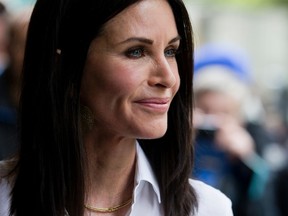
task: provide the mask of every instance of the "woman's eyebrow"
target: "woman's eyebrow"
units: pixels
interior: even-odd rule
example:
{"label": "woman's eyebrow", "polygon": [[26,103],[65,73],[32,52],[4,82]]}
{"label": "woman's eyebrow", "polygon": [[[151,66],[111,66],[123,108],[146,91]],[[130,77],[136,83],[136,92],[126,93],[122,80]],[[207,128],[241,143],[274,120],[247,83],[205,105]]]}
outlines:
{"label": "woman's eyebrow", "polygon": [[119,43],[120,44],[131,42],[135,41],[144,43],[152,45],[154,41],[150,39],[142,37],[132,37],[130,38],[129,38]]}
{"label": "woman's eyebrow", "polygon": [[[120,42],[119,44],[125,44],[123,43],[133,42],[133,41],[145,43],[151,45],[155,42],[154,41],[150,39],[142,37],[132,37],[130,38],[129,38],[125,40]],[[171,44],[179,40],[181,40],[181,38],[179,35],[177,36],[171,40],[170,40],[168,44]]]}
{"label": "woman's eyebrow", "polygon": [[180,40],[181,40],[181,36],[179,35],[177,36],[171,40],[170,40],[168,44],[171,44]]}

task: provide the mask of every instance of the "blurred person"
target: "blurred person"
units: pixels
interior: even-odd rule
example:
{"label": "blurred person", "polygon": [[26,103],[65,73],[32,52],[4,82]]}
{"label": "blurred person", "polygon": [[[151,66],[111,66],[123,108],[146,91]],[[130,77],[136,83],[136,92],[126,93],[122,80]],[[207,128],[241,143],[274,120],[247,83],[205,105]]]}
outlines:
{"label": "blurred person", "polygon": [[8,61],[7,46],[7,41],[8,37],[7,33],[8,29],[8,20],[9,14],[6,8],[6,5],[0,1],[0,75],[2,74],[6,67]]}
{"label": "blurred person", "polygon": [[194,175],[205,182],[219,189],[227,195],[232,200],[233,206],[233,212],[235,216],[265,216],[263,209],[258,207],[263,203],[262,199],[269,174],[269,171],[266,163],[260,156],[261,152],[270,141],[265,132],[265,128],[260,125],[256,120],[260,116],[257,112],[261,111],[261,106],[259,109],[259,102],[255,103],[251,98],[251,93],[247,84],[251,79],[248,69],[247,63],[235,49],[213,45],[207,45],[202,48],[196,56],[194,85],[195,93],[195,105],[194,126],[196,130],[196,141],[195,166]]}
{"label": "blurred person", "polygon": [[285,166],[276,173],[273,183],[274,189],[273,193],[274,192],[275,205],[278,209],[276,210],[280,213],[274,216],[287,216],[288,214],[288,208],[287,204],[288,196],[288,164],[285,165],[287,166]]}
{"label": "blurred person", "polygon": [[277,112],[277,119],[278,121],[275,127],[273,128],[275,128],[272,132],[272,133],[274,136],[276,141],[286,148],[288,147],[288,86],[286,86],[281,88],[278,93],[279,97],[276,105],[275,112]]}
{"label": "blurred person", "polygon": [[17,141],[18,136],[16,122],[17,124],[17,112],[18,106],[21,87],[21,82],[20,80],[24,55],[26,35],[30,16],[31,12],[31,8],[26,8],[13,13],[10,15],[8,33],[8,50],[9,62],[4,72],[0,77],[0,160],[6,158],[15,154],[18,146]]}
{"label": "blurred person", "polygon": [[[273,180],[273,184],[271,185],[273,190],[275,199],[274,199],[276,207],[278,207],[279,212],[279,216],[284,216],[288,215],[288,208],[287,204],[288,196],[288,100],[288,87],[286,87],[282,89],[279,100],[279,112],[281,117],[281,121],[282,131],[280,130],[275,131],[274,133],[278,139],[280,144],[281,144],[281,151],[285,156],[284,165],[280,164],[283,165],[275,171],[275,175]],[[280,155],[276,155],[277,158]]]}
{"label": "blurred person", "polygon": [[231,202],[223,193],[199,181],[189,179],[193,157],[192,132],[192,64],[193,50],[192,29],[187,11],[182,1],[176,0],[104,0],[100,1],[90,0],[38,0],[33,11],[29,26],[23,68],[23,87],[21,92],[19,124],[20,130],[20,153],[12,160],[0,162],[0,215],[61,216],[103,215],[112,216],[128,215],[135,216],[232,216]]}

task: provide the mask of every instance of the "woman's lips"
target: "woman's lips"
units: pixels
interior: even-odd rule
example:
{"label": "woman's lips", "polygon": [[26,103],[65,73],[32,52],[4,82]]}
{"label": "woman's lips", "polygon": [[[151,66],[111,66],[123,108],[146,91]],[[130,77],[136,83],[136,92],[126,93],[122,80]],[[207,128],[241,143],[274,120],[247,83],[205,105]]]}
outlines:
{"label": "woman's lips", "polygon": [[151,111],[162,113],[164,113],[168,111],[170,104],[170,98],[144,98],[146,99],[142,99],[135,101],[135,103],[141,106],[146,109],[147,109]]}

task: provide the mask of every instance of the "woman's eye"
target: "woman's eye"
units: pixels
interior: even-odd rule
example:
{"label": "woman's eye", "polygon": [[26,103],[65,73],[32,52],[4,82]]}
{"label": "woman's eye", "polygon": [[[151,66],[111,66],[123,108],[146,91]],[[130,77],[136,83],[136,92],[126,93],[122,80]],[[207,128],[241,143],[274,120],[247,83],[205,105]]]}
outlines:
{"label": "woman's eye", "polygon": [[126,52],[126,56],[130,58],[140,58],[144,56],[145,56],[144,49],[142,48],[133,48],[135,49],[130,49]]}
{"label": "woman's eye", "polygon": [[172,48],[165,50],[165,56],[168,57],[175,57],[178,52],[178,49]]}

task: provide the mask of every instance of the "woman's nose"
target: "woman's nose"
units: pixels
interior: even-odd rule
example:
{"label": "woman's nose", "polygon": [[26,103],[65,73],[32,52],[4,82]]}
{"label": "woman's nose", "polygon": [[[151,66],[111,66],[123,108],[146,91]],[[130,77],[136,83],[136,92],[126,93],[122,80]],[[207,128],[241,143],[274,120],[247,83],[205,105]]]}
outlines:
{"label": "woman's nose", "polygon": [[170,59],[164,56],[154,61],[152,68],[151,75],[151,76],[149,80],[149,85],[154,86],[161,86],[167,88],[171,88],[176,85],[179,81],[179,77],[177,64],[176,59]]}

